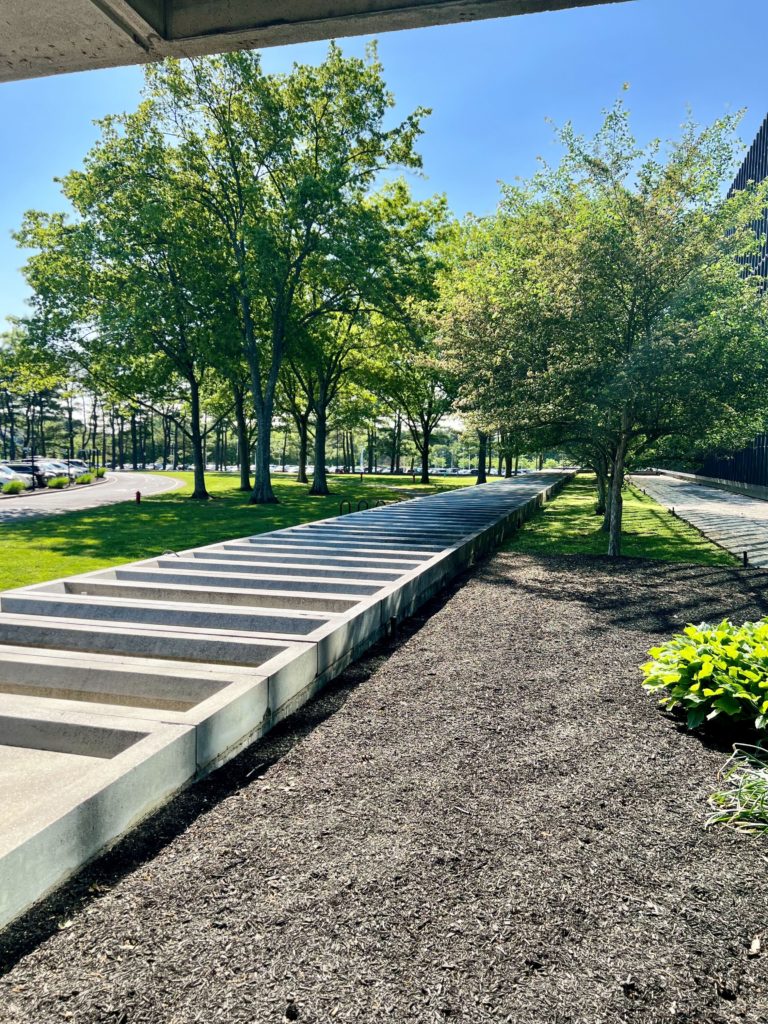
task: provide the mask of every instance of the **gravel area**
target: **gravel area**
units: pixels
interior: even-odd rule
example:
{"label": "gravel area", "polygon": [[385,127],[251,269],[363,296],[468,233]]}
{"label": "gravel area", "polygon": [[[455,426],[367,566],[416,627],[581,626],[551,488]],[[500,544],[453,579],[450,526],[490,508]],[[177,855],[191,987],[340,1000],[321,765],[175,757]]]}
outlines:
{"label": "gravel area", "polygon": [[656,639],[690,620],[755,617],[768,611],[768,572],[573,557],[537,558],[503,553],[492,558],[409,625],[397,643],[374,652],[275,733],[172,804],[0,939],[0,1019],[4,1024],[73,1021],[77,1024],[278,1024],[284,1019],[308,1022],[445,1022],[709,1024],[768,1021],[768,953],[749,956],[754,935],[768,951],[767,840],[704,828],[706,797],[724,757],[722,750],[680,730],[640,688],[637,666]]}

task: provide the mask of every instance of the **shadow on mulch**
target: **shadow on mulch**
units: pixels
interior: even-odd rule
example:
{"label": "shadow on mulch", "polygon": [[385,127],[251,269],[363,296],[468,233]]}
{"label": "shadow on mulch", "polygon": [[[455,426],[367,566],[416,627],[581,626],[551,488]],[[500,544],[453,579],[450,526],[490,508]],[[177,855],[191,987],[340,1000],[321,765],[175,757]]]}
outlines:
{"label": "shadow on mulch", "polygon": [[[682,630],[687,624],[705,622],[716,623],[726,618],[738,623],[768,616],[768,570],[763,569],[662,562],[657,560],[587,555],[526,555],[530,561],[539,564],[548,575],[525,582],[505,576],[502,556],[488,563],[483,572],[483,581],[502,588],[513,586],[535,596],[562,602],[579,602],[602,617],[601,625],[595,624],[593,631],[597,638],[617,628],[658,634],[667,637]],[[762,735],[745,722],[720,719],[692,731],[686,727],[684,716],[669,712],[666,716],[680,733],[694,738],[708,749],[730,756],[736,743],[756,744]],[[558,586],[554,591],[547,580],[556,563]],[[590,569],[588,588],[583,572],[562,572],[570,566],[574,570]],[[613,586],[616,576],[621,576],[621,588]],[[627,569],[636,571],[627,579]]]}
{"label": "shadow on mulch", "polygon": [[426,621],[446,603],[472,576],[467,572],[456,578],[445,591],[425,604],[415,616],[398,626],[395,634],[380,641],[296,712],[223,766],[181,792],[79,872],[0,933],[0,977],[6,974],[31,951],[60,930],[65,922],[80,912],[123,879],[157,856],[160,851],[215,806],[258,779],[324,722],[340,710],[359,685],[367,680],[390,654],[420,630]]}
{"label": "shadow on mulch", "polygon": [[[483,571],[483,581],[501,587],[524,587],[532,596],[567,602],[576,601],[584,604],[603,616],[603,623],[594,630],[600,634],[617,627],[666,635],[681,630],[687,623],[718,622],[726,617],[738,623],[768,615],[768,569],[671,563],[644,559],[583,555],[527,555],[531,560],[549,571],[555,562],[560,569],[590,567],[589,588],[581,574],[559,574],[557,590],[553,590],[545,576],[522,584],[504,574],[505,556],[501,555]],[[626,573],[628,569],[638,569],[629,586]],[[616,576],[621,576],[621,588],[613,584]],[[741,596],[734,604],[735,592]]]}

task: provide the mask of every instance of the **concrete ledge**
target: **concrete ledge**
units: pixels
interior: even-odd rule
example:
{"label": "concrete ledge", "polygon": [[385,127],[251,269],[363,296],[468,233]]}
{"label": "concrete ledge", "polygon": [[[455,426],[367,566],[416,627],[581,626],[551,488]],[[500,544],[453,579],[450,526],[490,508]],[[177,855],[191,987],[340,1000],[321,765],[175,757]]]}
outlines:
{"label": "concrete ledge", "polygon": [[[31,711],[29,704],[5,702],[0,720],[0,790],[4,814],[0,834],[0,927],[6,924],[73,873],[186,784],[194,772],[195,738],[194,728],[118,718],[100,718],[96,724],[88,714],[67,713],[66,718],[51,709]],[[124,743],[122,751],[95,753],[104,733]],[[68,750],[55,750],[50,738],[68,733]],[[30,733],[35,735],[35,746],[19,745]],[[80,747],[73,738],[80,736]]]}

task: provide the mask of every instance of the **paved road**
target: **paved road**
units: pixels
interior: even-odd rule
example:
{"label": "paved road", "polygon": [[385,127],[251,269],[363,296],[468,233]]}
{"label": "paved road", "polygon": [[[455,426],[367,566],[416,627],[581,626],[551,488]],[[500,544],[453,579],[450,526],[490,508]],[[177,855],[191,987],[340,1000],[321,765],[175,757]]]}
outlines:
{"label": "paved road", "polygon": [[182,485],[182,481],[152,473],[122,472],[107,475],[107,482],[102,484],[47,491],[0,500],[0,524],[82,510],[134,499],[137,490],[148,497],[176,489]]}
{"label": "paved road", "polygon": [[667,508],[673,508],[679,516],[696,527],[707,536],[741,558],[746,550],[750,565],[768,568],[768,502],[747,496],[709,487],[672,477],[661,476],[655,477],[638,476],[633,478],[633,483]]}

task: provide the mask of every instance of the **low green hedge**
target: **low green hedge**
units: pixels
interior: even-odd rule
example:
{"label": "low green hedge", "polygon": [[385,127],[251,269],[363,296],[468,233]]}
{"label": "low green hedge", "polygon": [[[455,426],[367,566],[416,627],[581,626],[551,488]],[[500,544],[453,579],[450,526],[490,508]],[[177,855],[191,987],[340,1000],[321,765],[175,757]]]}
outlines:
{"label": "low green hedge", "polygon": [[91,484],[94,476],[90,473],[85,473],[80,476],[76,478],[75,483],[79,485]]}
{"label": "low green hedge", "polygon": [[25,483],[21,480],[12,480],[3,485],[2,489],[2,493],[11,495],[20,493],[25,490]]}
{"label": "low green hedge", "polygon": [[68,486],[70,482],[68,476],[58,476],[48,480],[47,487],[55,489],[60,489]]}
{"label": "low green hedge", "polygon": [[649,692],[662,694],[660,703],[670,710],[680,709],[686,713],[688,728],[695,728],[722,715],[735,720],[752,720],[757,729],[765,729],[768,724],[768,620],[748,622],[739,627],[725,620],[715,627],[707,624],[687,626],[684,632],[648,652],[652,660],[641,667],[645,677],[643,685]]}
{"label": "low green hedge", "polygon": [[101,467],[96,470],[95,475],[97,479],[103,479],[107,470],[103,467]]}

